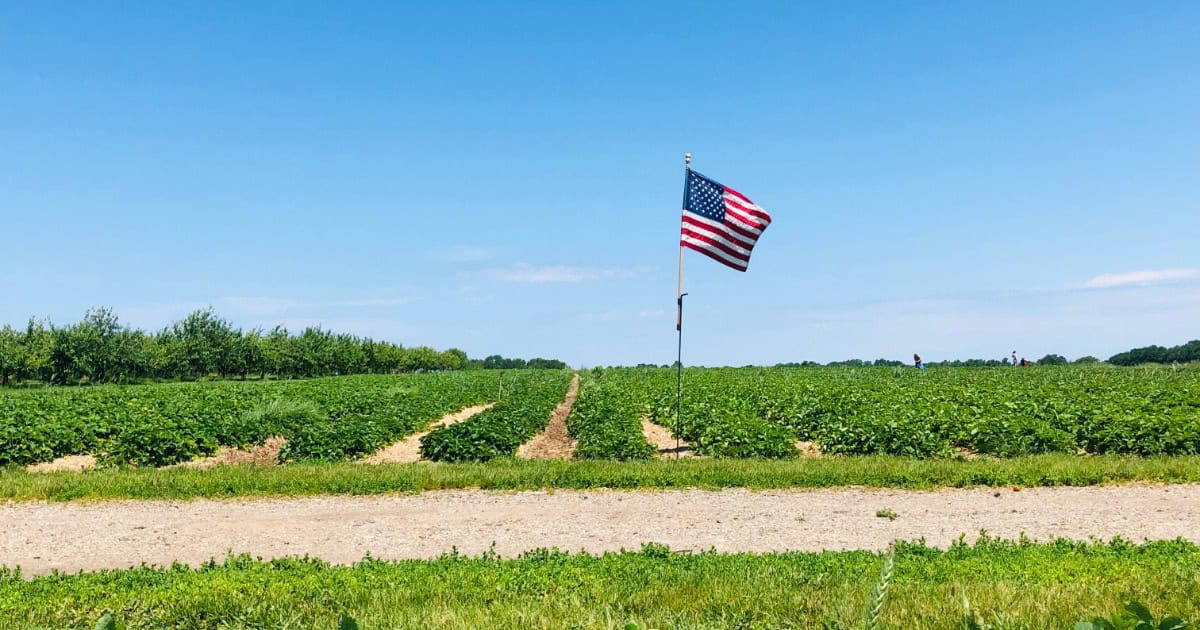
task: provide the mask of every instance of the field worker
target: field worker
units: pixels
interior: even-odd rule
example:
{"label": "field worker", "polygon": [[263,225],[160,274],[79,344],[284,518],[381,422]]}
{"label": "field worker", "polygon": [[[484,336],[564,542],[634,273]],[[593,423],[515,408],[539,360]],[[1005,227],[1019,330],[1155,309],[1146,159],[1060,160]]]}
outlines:
{"label": "field worker", "polygon": [[1018,363],[1017,354],[1014,349],[1014,351],[1012,351],[1012,365],[1017,367]]}
{"label": "field worker", "polygon": [[914,366],[918,369],[925,369],[921,358],[918,354],[914,353],[913,358],[914,362]]}

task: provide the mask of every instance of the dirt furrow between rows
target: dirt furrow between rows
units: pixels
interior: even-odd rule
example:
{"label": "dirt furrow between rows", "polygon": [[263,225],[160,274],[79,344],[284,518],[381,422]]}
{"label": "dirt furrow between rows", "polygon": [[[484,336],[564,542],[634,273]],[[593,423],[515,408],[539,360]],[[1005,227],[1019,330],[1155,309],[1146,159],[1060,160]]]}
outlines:
{"label": "dirt furrow between rows", "polygon": [[696,457],[687,441],[677,439],[672,431],[652,421],[644,416],[641,421],[643,435],[647,442],[656,448],[660,457],[674,457],[685,458]]}
{"label": "dirt furrow between rows", "polygon": [[494,406],[497,403],[489,403],[482,405],[467,407],[459,411],[447,415],[430,425],[428,429],[411,435],[397,442],[382,448],[373,454],[357,462],[364,464],[401,463],[413,463],[421,460],[420,447],[422,438],[439,427],[452,425],[466,420]]}
{"label": "dirt furrow between rows", "polygon": [[1122,537],[1132,541],[1183,538],[1200,543],[1200,485],[1149,486],[1143,485],[1076,488],[903,490],[834,489],[751,492],[745,490],[492,492],[446,491],[414,495],[366,497],[344,496],[249,500],[115,501],[96,503],[14,503],[0,506],[0,564],[22,567],[26,574],[128,567],[144,563],[162,565],[177,561],[195,565],[230,552],[270,557],[311,555],[337,563],[353,563],[368,554],[381,559],[430,558],[452,549],[475,556],[492,548],[504,557],[543,547],[596,552],[637,548],[644,542],[663,543],[680,550],[752,551],[882,549],[893,539],[923,539],[943,548],[964,534],[970,541],[983,529],[995,536],[1015,538],[1023,533],[1036,540]]}
{"label": "dirt furrow between rows", "polygon": [[577,373],[573,378],[563,400],[554,410],[545,430],[518,448],[518,457],[525,459],[572,459],[577,442],[569,433],[566,421],[578,397],[579,377]]}

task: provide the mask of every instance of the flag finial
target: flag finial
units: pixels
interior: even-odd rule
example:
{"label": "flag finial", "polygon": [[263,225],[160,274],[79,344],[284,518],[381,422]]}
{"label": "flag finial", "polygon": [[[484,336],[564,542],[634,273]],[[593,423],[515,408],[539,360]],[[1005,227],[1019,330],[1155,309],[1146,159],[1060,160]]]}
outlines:
{"label": "flag finial", "polygon": [[685,166],[689,166],[690,168],[691,157],[692,157],[690,153],[686,153],[685,156]]}

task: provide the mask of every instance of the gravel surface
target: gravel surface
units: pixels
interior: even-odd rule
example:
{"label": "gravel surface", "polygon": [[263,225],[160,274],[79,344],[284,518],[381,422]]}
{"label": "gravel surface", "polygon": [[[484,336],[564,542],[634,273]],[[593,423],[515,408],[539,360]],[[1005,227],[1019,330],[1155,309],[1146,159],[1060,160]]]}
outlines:
{"label": "gravel surface", "polygon": [[[970,540],[985,528],[990,534],[1013,539],[1023,532],[1035,540],[1121,536],[1134,541],[1183,537],[1200,543],[1200,485],[1140,486],[1076,488],[984,489],[921,491],[849,489],[773,491],[587,491],[525,492],[445,491],[401,496],[169,501],[111,501],[95,503],[13,503],[0,505],[0,564],[22,567],[26,574],[128,567],[144,563],[163,565],[178,561],[194,565],[233,550],[267,558],[310,554],[339,564],[357,561],[368,552],[381,559],[430,558],[454,548],[475,556],[492,546],[504,557],[542,546],[595,552],[638,548],[643,542],[666,543],[674,549],[736,551],[883,549],[891,540],[922,538],[943,548],[964,533]],[[883,508],[899,514],[893,521],[875,516]]]}

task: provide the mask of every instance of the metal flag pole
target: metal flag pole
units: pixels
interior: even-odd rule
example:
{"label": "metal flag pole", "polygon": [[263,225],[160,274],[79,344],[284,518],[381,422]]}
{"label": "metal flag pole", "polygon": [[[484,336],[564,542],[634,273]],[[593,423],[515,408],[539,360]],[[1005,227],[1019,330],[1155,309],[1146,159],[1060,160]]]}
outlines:
{"label": "metal flag pole", "polygon": [[[676,438],[675,456],[678,460],[680,454],[680,447],[682,388],[682,321],[683,297],[687,294],[682,291],[683,283],[682,277],[683,271],[684,248],[681,241],[679,251],[677,297],[677,317],[676,321],[677,337],[677,393],[675,426],[673,432]],[[690,169],[691,153],[685,153],[685,173],[683,211],[687,211],[688,184]],[[681,233],[683,224],[681,213]]]}

